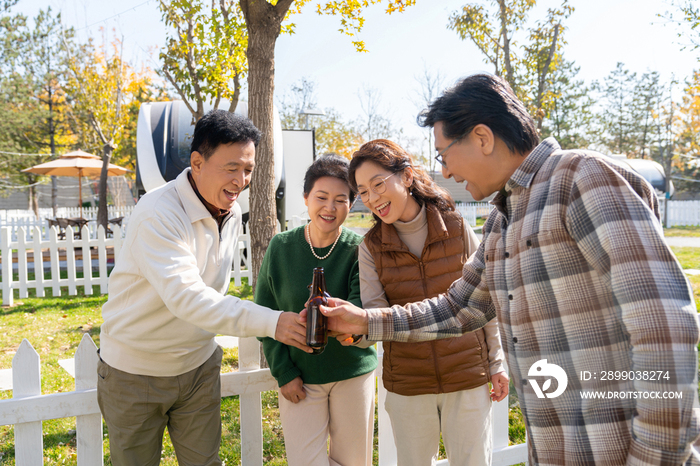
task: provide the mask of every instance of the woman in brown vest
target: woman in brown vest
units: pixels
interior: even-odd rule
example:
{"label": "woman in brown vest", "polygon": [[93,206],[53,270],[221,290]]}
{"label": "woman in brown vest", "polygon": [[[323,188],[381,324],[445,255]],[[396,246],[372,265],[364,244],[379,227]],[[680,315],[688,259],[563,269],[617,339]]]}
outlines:
{"label": "woman in brown vest", "polygon": [[[359,248],[361,298],[365,308],[380,308],[432,298],[446,291],[452,282],[461,276],[463,263],[477,249],[478,241],[472,230],[455,210],[454,201],[446,191],[438,187],[424,170],[414,164],[409,154],[394,142],[379,139],[367,143],[354,153],[350,166],[350,181],[364,203],[373,213],[375,222]],[[451,339],[414,343],[384,342],[383,382],[388,392],[385,406],[391,420],[400,466],[428,466],[436,462],[441,431],[450,465],[491,465],[491,399],[499,401],[507,394],[508,380],[503,368],[503,354],[496,320],[481,330]],[[490,395],[488,382],[492,382],[496,388]]]}

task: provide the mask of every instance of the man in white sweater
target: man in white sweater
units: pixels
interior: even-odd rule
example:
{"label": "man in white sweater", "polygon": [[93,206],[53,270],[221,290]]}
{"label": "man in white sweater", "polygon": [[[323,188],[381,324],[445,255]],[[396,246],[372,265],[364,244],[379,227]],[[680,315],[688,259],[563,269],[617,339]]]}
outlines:
{"label": "man in white sweater", "polygon": [[241,211],[235,201],[242,190],[249,184],[255,163],[255,149],[261,134],[249,119],[224,111],[213,111],[202,118],[196,125],[191,147],[191,166],[172,181],[141,198],[129,220],[127,234],[109,282],[109,299],[104,305],[98,380],[98,402],[108,428],[112,464],[116,466],[143,466],[160,464],[163,431],[167,425],[180,465],[221,465],[218,453],[221,434],[220,407],[220,370],[222,351],[214,340],[216,334],[269,337],[305,350],[305,330],[295,313],[276,311],[226,294],[229,287],[234,250],[241,227]]}

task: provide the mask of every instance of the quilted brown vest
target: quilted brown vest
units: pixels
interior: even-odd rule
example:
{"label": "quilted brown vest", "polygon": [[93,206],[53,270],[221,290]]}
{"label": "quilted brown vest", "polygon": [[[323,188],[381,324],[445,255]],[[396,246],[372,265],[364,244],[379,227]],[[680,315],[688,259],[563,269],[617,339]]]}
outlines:
{"label": "quilted brown vest", "polygon": [[[369,231],[364,240],[374,259],[378,275],[390,305],[401,305],[434,297],[446,291],[452,282],[462,276],[462,267],[467,257],[464,247],[463,230],[463,220],[458,213],[450,212],[441,214],[435,206],[427,204],[428,235],[420,258],[416,257],[401,240],[394,225],[382,223],[380,228]],[[383,373],[383,382],[388,391],[406,396],[445,393],[478,387],[490,381],[488,354],[484,331],[480,330],[459,337],[418,343],[384,342]]]}

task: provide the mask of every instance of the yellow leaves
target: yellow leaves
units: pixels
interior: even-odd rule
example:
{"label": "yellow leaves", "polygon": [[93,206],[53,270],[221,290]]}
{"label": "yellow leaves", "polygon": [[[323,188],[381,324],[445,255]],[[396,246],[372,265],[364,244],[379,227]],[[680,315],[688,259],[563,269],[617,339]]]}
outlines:
{"label": "yellow leaves", "polygon": [[[364,10],[371,5],[378,4],[382,4],[384,0],[332,0],[317,2],[315,8],[317,14],[322,15],[340,16],[340,28],[337,30],[342,34],[353,37],[360,33],[365,23],[365,19],[363,15]],[[385,12],[390,14],[403,12],[409,6],[415,5],[416,0],[387,0]],[[285,20],[288,20],[291,14],[297,14],[301,13],[301,8],[310,2],[310,0],[296,0],[293,5],[287,13]],[[364,41],[355,39],[352,43],[358,52],[367,52]],[[281,33],[293,33],[295,24],[282,25]]]}
{"label": "yellow leaves", "polygon": [[117,149],[124,141],[126,128],[135,117],[134,112],[129,110],[129,106],[138,100],[144,89],[150,87],[150,82],[153,72],[147,69],[136,70],[122,60],[119,41],[111,43],[112,52],[108,53],[106,46],[96,50],[90,41],[70,56],[70,78],[67,84],[68,93],[73,96],[72,108],[82,143],[87,143],[96,148],[106,145]]}
{"label": "yellow leaves", "polygon": [[[526,23],[529,13],[536,4],[536,0],[490,0],[491,7],[485,7],[482,2],[468,4],[450,16],[448,27],[456,32],[464,40],[468,40],[474,43],[484,56],[485,61],[493,66],[494,73],[505,78],[518,96],[526,105],[533,116],[539,120],[550,110],[554,97],[545,84],[551,81],[551,74],[561,63],[561,50],[564,43],[562,21],[568,17],[574,9],[564,0],[558,8],[549,8],[545,17],[530,27]],[[516,34],[520,31],[526,32],[528,39],[521,45],[515,41]]]}
{"label": "yellow leaves", "polygon": [[[210,10],[204,7],[208,4],[202,0],[176,0],[170,3],[161,0],[160,7],[164,17],[170,18],[166,24],[175,28],[175,32],[159,55],[163,65],[162,72],[176,88],[183,99],[198,103],[222,98],[234,101],[237,90],[235,83],[244,77],[247,71],[246,51],[248,43],[245,21],[238,1],[212,2]],[[291,33],[294,25],[285,32]]]}
{"label": "yellow leaves", "polygon": [[368,51],[365,46],[364,41],[352,41],[353,45],[354,45],[357,52],[368,52]]}

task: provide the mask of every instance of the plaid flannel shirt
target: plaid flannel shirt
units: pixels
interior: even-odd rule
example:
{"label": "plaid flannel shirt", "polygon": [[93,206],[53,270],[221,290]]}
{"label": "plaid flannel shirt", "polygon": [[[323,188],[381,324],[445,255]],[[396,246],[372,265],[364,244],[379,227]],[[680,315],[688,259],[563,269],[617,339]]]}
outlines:
{"label": "plaid flannel shirt", "polygon": [[677,260],[665,242],[659,220],[658,201],[650,185],[637,174],[621,168],[599,154],[586,151],[563,151],[552,137],[542,142],[523,162],[492,202],[496,207],[485,224],[483,241],[446,294],[419,303],[369,311],[369,340],[416,341],[445,338],[481,327],[497,315],[508,365],[527,424],[530,464],[678,465],[690,458],[696,464],[697,450],[690,447],[700,432],[697,407],[697,367],[698,320],[692,291]]}

